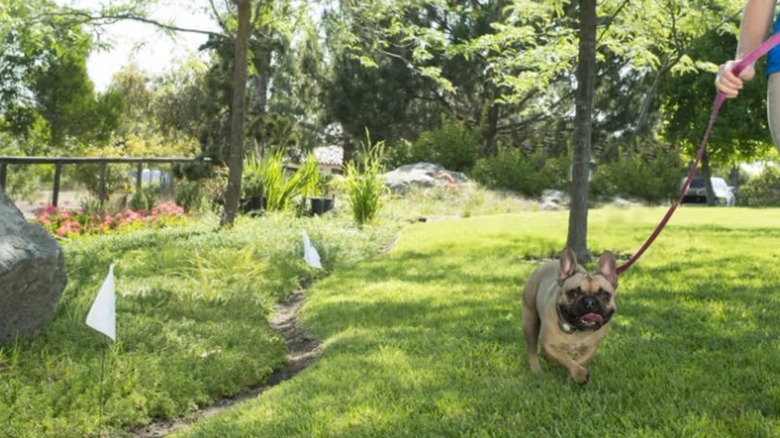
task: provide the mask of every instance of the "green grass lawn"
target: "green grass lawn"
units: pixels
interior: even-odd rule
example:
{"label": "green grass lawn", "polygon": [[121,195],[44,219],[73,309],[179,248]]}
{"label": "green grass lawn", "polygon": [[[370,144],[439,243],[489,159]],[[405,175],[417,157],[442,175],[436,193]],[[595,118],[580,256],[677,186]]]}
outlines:
{"label": "green grass lawn", "polygon": [[302,284],[325,274],[307,267],[303,260],[301,229],[307,230],[320,251],[326,271],[341,269],[378,252],[398,229],[391,226],[352,228],[344,218],[336,217],[329,221],[274,215],[258,220],[242,218],[233,230],[218,232],[213,218],[180,228],[85,238],[63,243],[69,281],[51,322],[45,326],[39,337],[0,347],[0,437],[73,437],[96,436],[100,430],[98,399],[101,362],[108,338],[84,325],[85,317],[111,263],[115,263],[117,330],[118,343],[110,345],[105,361],[105,407],[102,419],[102,432],[117,437],[153,419],[186,416],[199,407],[263,382],[286,360],[284,340],[270,330],[268,321],[275,302]]}
{"label": "green grass lawn", "polygon": [[[584,387],[572,382],[563,368],[544,361],[542,377],[536,378],[529,371],[522,344],[520,294],[522,283],[540,258],[557,257],[565,241],[568,212],[532,212],[417,224],[406,228],[392,251],[318,281],[309,293],[301,318],[311,333],[325,344],[323,358],[295,378],[185,431],[180,436],[216,437],[407,436],[524,436],[760,437],[780,436],[780,298],[777,291],[780,284],[780,209],[682,208],[641,260],[621,276],[617,299],[618,309],[610,332],[590,367],[592,381]],[[590,212],[589,241],[593,253],[612,248],[624,260],[638,248],[664,213],[663,208],[598,209]]]}

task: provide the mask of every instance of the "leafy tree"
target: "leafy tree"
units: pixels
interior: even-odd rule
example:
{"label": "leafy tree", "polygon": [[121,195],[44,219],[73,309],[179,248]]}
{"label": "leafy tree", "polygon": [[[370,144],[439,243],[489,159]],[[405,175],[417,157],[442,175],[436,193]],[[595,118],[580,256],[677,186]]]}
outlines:
{"label": "leafy tree", "polygon": [[[294,137],[303,148],[309,150],[318,144],[325,124],[324,106],[322,102],[326,81],[326,66],[323,59],[325,55],[318,33],[318,29],[306,13],[298,22],[299,26],[297,37],[292,39],[288,47],[279,51],[274,66],[272,91],[269,102],[268,113],[276,116],[277,120],[288,120],[294,131],[285,136],[289,139]],[[268,134],[281,138],[276,132],[258,136],[261,140],[272,138]],[[282,139],[274,141],[266,140],[266,144],[284,144]],[[269,121],[264,120],[259,122],[267,126]]]}
{"label": "leafy tree", "polygon": [[49,145],[36,147],[31,153],[44,153],[56,150],[63,152],[74,152],[73,148],[79,146],[66,143],[67,138],[75,138],[83,143],[92,141],[105,142],[116,127],[118,116],[122,109],[121,99],[109,93],[96,96],[86,70],[86,60],[93,47],[92,39],[79,24],[70,22],[57,14],[63,9],[48,1],[17,2],[10,0],[0,0],[0,10],[3,24],[0,36],[0,115],[5,121],[6,129],[18,135],[27,136],[32,128],[42,119],[47,123]]}
{"label": "leafy tree", "polygon": [[[709,180],[712,164],[721,165],[734,164],[739,161],[752,159],[770,149],[772,144],[766,118],[766,76],[757,74],[755,79],[749,82],[738,98],[727,101],[719,112],[718,119],[709,139],[706,152],[702,160],[702,173]],[[663,128],[663,138],[679,146],[684,155],[693,160],[700,146],[701,137],[708,123],[715,94],[714,83],[715,66],[703,66],[699,69],[670,77],[661,88],[666,123]],[[736,50],[736,39],[734,35],[711,32],[707,39],[702,40],[693,45],[691,53],[704,59],[721,60],[731,59]],[[714,204],[713,191],[708,183],[708,203]],[[761,59],[756,70],[761,71],[765,61]]]}

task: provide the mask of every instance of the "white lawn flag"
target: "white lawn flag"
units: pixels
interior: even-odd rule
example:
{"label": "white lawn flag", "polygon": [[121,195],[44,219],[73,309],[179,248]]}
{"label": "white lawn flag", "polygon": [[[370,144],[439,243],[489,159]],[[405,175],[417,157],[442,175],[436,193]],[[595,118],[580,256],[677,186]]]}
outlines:
{"label": "white lawn flag", "polygon": [[303,233],[304,259],[308,265],[315,268],[322,269],[320,257],[316,249],[312,244],[308,235],[304,229]]}
{"label": "white lawn flag", "polygon": [[87,325],[111,338],[112,340],[116,341],[115,326],[115,285],[113,271],[114,265],[111,264],[107,275],[97,295],[87,316],[86,321]]}

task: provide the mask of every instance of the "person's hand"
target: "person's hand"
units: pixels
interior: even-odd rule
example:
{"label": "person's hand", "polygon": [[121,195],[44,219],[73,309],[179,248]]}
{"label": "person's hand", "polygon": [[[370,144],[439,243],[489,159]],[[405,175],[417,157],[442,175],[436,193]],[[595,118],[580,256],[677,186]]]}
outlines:
{"label": "person's hand", "polygon": [[715,82],[716,88],[728,98],[732,98],[737,97],[739,91],[743,88],[744,82],[752,79],[755,75],[755,68],[751,65],[747,66],[739,75],[735,75],[732,70],[739,61],[737,60],[731,60],[720,66]]}

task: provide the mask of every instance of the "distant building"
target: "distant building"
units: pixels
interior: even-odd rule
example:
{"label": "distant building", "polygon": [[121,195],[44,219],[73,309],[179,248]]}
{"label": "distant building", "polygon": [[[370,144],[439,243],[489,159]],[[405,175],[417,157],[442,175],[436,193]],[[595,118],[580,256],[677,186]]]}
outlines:
{"label": "distant building", "polygon": [[[328,174],[341,174],[344,157],[344,149],[340,146],[333,145],[329,146],[315,147],[312,151],[320,167],[321,172]],[[292,170],[296,169],[300,166],[300,162],[288,162],[285,167]],[[305,154],[301,154],[303,157],[305,160]]]}

